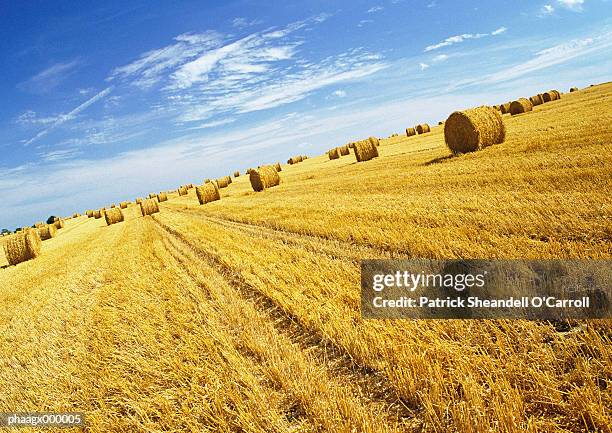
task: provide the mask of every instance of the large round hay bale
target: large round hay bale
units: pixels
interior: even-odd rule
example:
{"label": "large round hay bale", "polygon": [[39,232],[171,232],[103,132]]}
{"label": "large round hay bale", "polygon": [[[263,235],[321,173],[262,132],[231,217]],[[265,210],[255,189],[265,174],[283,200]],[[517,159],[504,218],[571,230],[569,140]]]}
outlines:
{"label": "large round hay bale", "polygon": [[230,176],[227,176],[219,178],[216,181],[219,188],[224,188],[228,186],[231,182],[231,178],[228,177]]}
{"label": "large round hay bale", "polygon": [[482,106],[462,111],[456,111],[449,116],[444,125],[444,135],[446,144],[453,153],[463,153],[475,151],[490,145],[502,143],[505,138],[505,127],[500,112],[489,106]]}
{"label": "large round hay bale", "polygon": [[53,223],[55,225],[56,229],[60,229],[64,228],[65,225],[64,220],[60,219],[59,219]]}
{"label": "large round hay bale", "polygon": [[282,170],[281,164],[278,162],[273,165],[275,169],[277,172],[281,172]]}
{"label": "large round hay bale", "polygon": [[350,154],[350,149],[347,144],[343,146],[340,146],[338,149],[340,153],[341,156],[345,156]]}
{"label": "large round hay bale", "polygon": [[143,216],[150,215],[154,213],[158,213],[159,209],[158,202],[152,199],[147,199],[145,200],[144,200],[140,203],[141,213]]}
{"label": "large round hay bale", "polygon": [[378,150],[374,144],[369,140],[362,140],[355,143],[353,150],[355,154],[357,162],[367,161],[373,158],[378,157]]}
{"label": "large round hay bale", "polygon": [[570,93],[580,90],[576,87],[571,87],[569,91],[570,91]]}
{"label": "large round hay bale", "polygon": [[53,224],[48,224],[38,229],[37,228],[39,236],[41,240],[45,240],[50,239],[56,235],[57,229],[55,225]]}
{"label": "large round hay bale", "polygon": [[110,225],[124,221],[124,216],[122,210],[119,208],[113,208],[105,212],[105,218],[107,225]]}
{"label": "large round hay bale", "polygon": [[406,128],[406,136],[408,137],[416,135],[416,131],[414,127],[408,127],[410,128]]}
{"label": "large round hay bale", "polygon": [[280,177],[278,173],[273,166],[264,166],[259,169],[250,173],[249,177],[251,185],[256,192],[261,191],[265,189],[270,187],[277,186],[280,182]]}
{"label": "large round hay bale", "polygon": [[416,128],[415,128],[418,134],[422,134],[430,132],[430,127],[426,122],[425,124],[421,124],[416,126]]}
{"label": "large round hay bale", "polygon": [[538,94],[530,97],[529,100],[533,106],[537,106],[540,105],[544,103],[542,94]]}
{"label": "large round hay bale", "polygon": [[547,92],[543,93],[543,98],[544,102],[550,102],[555,100],[560,99],[560,93],[556,90],[550,90]]}
{"label": "large round hay bale", "polygon": [[213,201],[220,200],[220,192],[216,184],[212,182],[208,182],[201,186],[196,186],[196,195],[201,206],[202,205]]}
{"label": "large round hay bale", "polygon": [[529,100],[525,98],[520,98],[512,102],[510,106],[510,112],[512,116],[532,111],[533,106]]}
{"label": "large round hay bale", "polygon": [[37,230],[29,228],[12,235],[8,236],[4,244],[5,255],[9,265],[14,265],[38,257],[41,252],[41,240]]}
{"label": "large round hay bale", "polygon": [[157,196],[158,203],[159,202],[163,202],[168,200],[167,193],[163,192],[160,192]]}
{"label": "large round hay bale", "polygon": [[333,148],[327,152],[329,159],[332,160],[340,158],[340,153],[338,148]]}

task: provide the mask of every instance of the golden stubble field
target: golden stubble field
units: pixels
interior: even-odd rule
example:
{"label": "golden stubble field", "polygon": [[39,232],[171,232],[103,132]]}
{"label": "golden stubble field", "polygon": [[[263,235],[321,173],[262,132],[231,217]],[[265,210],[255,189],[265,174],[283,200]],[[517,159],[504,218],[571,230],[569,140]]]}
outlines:
{"label": "golden stubble field", "polygon": [[561,100],[534,107],[534,112],[512,117],[504,115],[507,131],[505,143],[451,159],[440,126],[427,135],[382,140],[377,159],[357,164],[353,155],[334,160],[319,155],[294,166],[283,165],[281,185],[255,194],[244,174],[221,191],[222,200],[199,206],[194,191],[160,204],[161,213],[143,218],[134,204],[125,211],[127,221],[107,227],[103,219],[70,219],[55,238],[43,242],[42,257],[0,271],[0,411],[84,411],[89,431],[356,432],[610,432],[612,428],[612,324],[608,321],[588,321],[567,331],[541,322],[468,320],[442,321],[366,321],[359,318],[359,259],[394,257],[465,258],[612,258],[612,85],[607,84],[564,95]]}

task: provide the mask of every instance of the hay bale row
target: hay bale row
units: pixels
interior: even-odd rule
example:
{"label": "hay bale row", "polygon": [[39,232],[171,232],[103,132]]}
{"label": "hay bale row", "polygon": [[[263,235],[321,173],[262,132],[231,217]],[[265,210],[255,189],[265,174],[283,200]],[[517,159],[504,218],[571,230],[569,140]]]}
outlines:
{"label": "hay bale row", "polygon": [[158,202],[152,199],[145,199],[147,200],[143,200],[140,204],[140,207],[142,216],[150,215],[154,213],[158,213],[159,209]]}
{"label": "hay bale row", "polygon": [[41,240],[47,240],[52,238],[55,237],[57,230],[56,226],[53,224],[48,224],[44,226],[37,229],[38,230],[38,234]]}
{"label": "hay bale row", "polygon": [[361,162],[369,160],[379,156],[377,147],[376,145],[377,139],[371,136],[370,139],[366,140],[359,141],[354,143],[353,149],[356,157],[357,162]]}
{"label": "hay bale row", "polygon": [[167,193],[165,192],[160,192],[157,196],[158,203],[159,202],[163,202],[168,200]]}
{"label": "hay bale row", "polygon": [[544,103],[543,96],[542,94],[536,94],[538,95],[531,96],[529,99],[530,103],[531,101],[532,106],[536,106],[540,105]]}
{"label": "hay bale row", "polygon": [[340,153],[338,149],[339,148],[334,148],[330,150],[327,153],[330,160],[339,159],[340,157]]}
{"label": "hay bale row", "polygon": [[230,186],[228,185],[232,183],[231,177],[229,176],[226,176],[219,178],[216,180],[218,188],[224,188]]}
{"label": "hay bale row", "polygon": [[420,136],[420,134],[428,133],[431,131],[430,126],[426,123],[418,125],[415,128],[417,132]]}
{"label": "hay bale row", "polygon": [[119,208],[113,208],[105,212],[105,220],[107,224],[109,226],[116,223],[123,222],[124,220],[124,216],[122,210]]}
{"label": "hay bale row", "polygon": [[202,205],[213,201],[220,200],[220,192],[215,182],[209,182],[202,185],[196,187],[196,195],[201,206]]}
{"label": "hay bale row", "polygon": [[510,105],[510,113],[512,116],[532,111],[533,107],[532,103],[528,99],[524,98],[520,98],[514,101]]}
{"label": "hay bale row", "polygon": [[289,158],[287,161],[287,163],[291,165],[296,164],[303,161],[305,157],[301,156],[296,156]]}
{"label": "hay bale row", "polygon": [[462,111],[456,111],[449,116],[444,125],[444,135],[446,144],[453,153],[463,153],[475,151],[494,144],[498,144],[504,142],[506,130],[500,112],[494,108],[489,106],[483,106]]}
{"label": "hay bale row", "polygon": [[270,187],[277,186],[280,182],[280,177],[276,169],[272,166],[263,166],[256,170],[252,171],[249,176],[250,182],[252,187],[254,191],[258,192]]}
{"label": "hay bale row", "polygon": [[41,240],[37,230],[28,228],[8,237],[4,244],[5,255],[10,266],[38,257],[41,253]]}

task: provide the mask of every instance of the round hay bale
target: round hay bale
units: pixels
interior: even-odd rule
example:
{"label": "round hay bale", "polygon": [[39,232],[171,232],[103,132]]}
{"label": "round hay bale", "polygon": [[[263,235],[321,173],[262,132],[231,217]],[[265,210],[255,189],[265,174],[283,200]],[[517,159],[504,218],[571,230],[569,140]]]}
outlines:
{"label": "round hay bale", "polygon": [[[380,140],[377,138],[372,136],[368,138],[368,140],[374,147],[378,147],[380,144]],[[378,152],[376,152],[376,156],[378,156]]]}
{"label": "round hay bale", "polygon": [[570,93],[580,90],[576,87],[571,87],[569,91]]}
{"label": "round hay bale", "polygon": [[72,218],[77,218],[81,216],[79,213],[74,213],[72,216]]}
{"label": "round hay bale", "polygon": [[544,103],[545,102],[550,102],[555,100],[560,99],[560,93],[556,90],[548,90],[550,91],[544,93],[543,96]]}
{"label": "round hay bale", "polygon": [[338,148],[341,156],[345,156],[350,154],[350,149],[347,144]]}
{"label": "round hay bale", "polygon": [[348,144],[349,149],[353,149],[355,145],[355,144],[356,143],[352,142]]}
{"label": "round hay bale", "polygon": [[110,225],[124,221],[124,216],[122,210],[119,208],[113,208],[105,212],[105,218],[107,225]]}
{"label": "round hay bale", "polygon": [[38,229],[38,234],[41,240],[45,240],[50,239],[56,235],[57,229],[55,225],[53,224],[48,224],[43,227],[39,228]]}
{"label": "round hay bale", "polygon": [[220,200],[220,192],[216,184],[212,182],[208,182],[201,186],[196,186],[196,195],[201,206],[202,205],[213,201]]}
{"label": "round hay bale", "polygon": [[211,179],[208,178],[204,180],[203,184],[211,182]]}
{"label": "round hay bale", "polygon": [[249,177],[251,185],[256,192],[263,191],[264,189],[279,185],[280,181],[280,177],[278,173],[273,166],[264,166],[250,173]]}
{"label": "round hay bale", "polygon": [[356,157],[357,162],[367,161],[374,158],[378,156],[378,150],[374,144],[369,140],[365,140],[361,141],[355,142],[355,145],[353,149]]}
{"label": "round hay bale", "polygon": [[534,106],[540,105],[544,103],[541,93],[537,95],[531,96],[529,99],[529,100],[533,107]]}
{"label": "round hay bale", "polygon": [[278,162],[274,164],[274,167],[277,172],[281,172],[282,170],[281,164]]}
{"label": "round hay bale", "polygon": [[42,222],[37,222],[34,224],[34,228],[41,228],[45,226],[47,224]]}
{"label": "round hay bale", "polygon": [[494,105],[493,108],[499,111],[501,108],[501,106],[499,105]]}
{"label": "round hay bale", "polygon": [[229,186],[231,180],[228,176],[224,176],[226,177],[219,178],[216,180],[218,188],[224,188]]}
{"label": "round hay bale", "polygon": [[236,178],[240,176],[240,172],[239,171],[235,171],[234,173],[234,177]]}
{"label": "round hay bale", "polygon": [[406,128],[406,136],[408,137],[416,135],[416,131],[414,127],[408,127],[410,128]]}
{"label": "round hay bale", "polygon": [[338,149],[339,148],[335,148],[330,150],[326,153],[328,154],[329,160],[332,160],[340,158],[340,153]]}
{"label": "round hay bale", "polygon": [[96,219],[100,219],[102,216],[103,215],[103,211],[101,210],[97,210],[95,211],[94,212],[94,218]]}
{"label": "round hay bale", "polygon": [[509,102],[507,103],[505,103],[500,106],[500,110],[502,114],[506,114],[510,112],[510,107],[511,103]]}
{"label": "round hay bale", "polygon": [[136,204],[140,204],[143,200],[142,198],[138,198],[135,200]]}
{"label": "round hay bale", "polygon": [[110,207],[111,209],[116,207],[116,206],[113,202]]}
{"label": "round hay bale", "polygon": [[140,203],[141,212],[142,216],[150,215],[154,213],[158,213],[159,209],[158,202],[152,199],[146,199]]}
{"label": "round hay bale", "polygon": [[426,122],[425,124],[421,124],[416,126],[416,130],[419,135],[422,134],[430,132],[430,127]]}
{"label": "round hay bale", "polygon": [[552,91],[556,96],[556,100],[561,99],[561,93],[557,90],[552,90]]}
{"label": "round hay bale", "polygon": [[63,220],[61,219],[59,219],[53,223],[55,225],[56,229],[60,229],[64,228],[65,224]]}
{"label": "round hay bale", "polygon": [[41,240],[37,230],[28,228],[8,237],[7,238],[4,244],[5,256],[10,266],[38,257],[41,253]]}
{"label": "round hay bale", "polygon": [[86,213],[86,214],[88,218],[92,218],[94,215],[94,211],[92,210],[88,210]]}
{"label": "round hay bale", "polygon": [[[182,186],[180,187],[179,187],[177,191],[178,191],[179,196],[183,196],[188,194],[188,191],[186,187]],[[157,198],[157,194],[153,197]],[[152,196],[151,198],[153,198]]]}
{"label": "round hay bale", "polygon": [[475,151],[490,145],[502,143],[505,138],[505,127],[500,112],[492,107],[486,106],[479,107],[462,111],[456,111],[449,116],[444,125],[444,135],[446,144],[453,153],[463,153]]}
{"label": "round hay bale", "polygon": [[126,202],[120,202],[120,209],[126,209],[128,207],[128,203]]}
{"label": "round hay bale", "polygon": [[520,98],[512,102],[510,106],[510,112],[512,116],[532,111],[533,106],[529,100],[525,98]]}
{"label": "round hay bale", "polygon": [[293,156],[295,157],[291,157],[287,162],[288,164],[292,165],[303,161],[304,157],[302,156]]}
{"label": "round hay bale", "polygon": [[158,203],[159,202],[163,202],[168,200],[167,193],[163,192],[160,192],[157,196]]}

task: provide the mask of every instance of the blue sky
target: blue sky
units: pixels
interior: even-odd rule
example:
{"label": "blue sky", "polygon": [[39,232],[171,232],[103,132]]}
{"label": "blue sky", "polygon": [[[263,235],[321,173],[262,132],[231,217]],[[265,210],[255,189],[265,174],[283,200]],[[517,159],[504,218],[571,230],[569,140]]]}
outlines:
{"label": "blue sky", "polygon": [[552,88],[562,89],[610,80],[612,65],[612,3],[605,0],[484,1],[405,0],[277,2],[251,1],[116,1],[95,2],[59,1],[0,2],[0,51],[4,66],[0,70],[0,193],[3,198],[0,229],[29,225],[54,213],[63,215],[203,180],[264,163],[282,161],[295,154],[319,154],[333,146],[370,135],[386,136],[420,122],[436,123],[456,109],[501,102]]}

